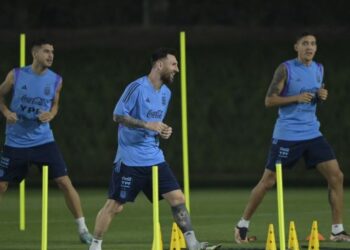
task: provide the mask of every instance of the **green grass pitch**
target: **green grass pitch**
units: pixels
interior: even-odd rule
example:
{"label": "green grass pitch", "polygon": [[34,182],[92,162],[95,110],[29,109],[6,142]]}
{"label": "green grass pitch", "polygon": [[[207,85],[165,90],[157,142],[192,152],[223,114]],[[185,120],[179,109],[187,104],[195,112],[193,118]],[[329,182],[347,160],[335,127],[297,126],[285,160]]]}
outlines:
{"label": "green grass pitch", "polygon": [[[200,240],[223,244],[222,250],[243,249],[264,249],[267,235],[268,224],[273,222],[278,247],[278,233],[276,192],[274,190],[268,193],[252,220],[249,234],[258,236],[257,242],[246,245],[238,245],[233,242],[233,227],[241,215],[250,192],[248,189],[235,189],[225,190],[220,189],[216,190],[191,190],[191,212],[193,225],[197,236]],[[41,190],[27,188],[26,199],[26,232],[20,232],[18,228],[18,217],[19,211],[18,190],[12,187],[0,204],[0,250],[40,250],[41,224]],[[307,249],[306,236],[310,233],[312,220],[318,220],[319,232],[329,239],[331,215],[327,199],[327,188],[301,188],[299,189],[286,189],[284,193],[286,229],[286,237],[288,241],[288,228],[290,220],[294,220],[301,249]],[[152,206],[143,195],[140,195],[135,203],[131,203],[126,205],[122,214],[116,217],[112,223],[108,232],[104,237],[103,250],[150,250],[153,236],[152,221]],[[48,250],[88,250],[87,246],[81,244],[78,240],[76,225],[66,207],[61,193],[54,187],[50,187],[49,198]],[[83,189],[79,190],[89,230],[92,231],[96,214],[105,201],[107,189]],[[164,249],[169,248],[172,221],[170,210],[166,202],[162,201],[160,205],[160,219]],[[320,242],[321,249],[350,249],[350,243],[335,243],[327,240]],[[350,229],[350,198],[347,194],[350,190],[346,190],[345,197],[344,223]]]}

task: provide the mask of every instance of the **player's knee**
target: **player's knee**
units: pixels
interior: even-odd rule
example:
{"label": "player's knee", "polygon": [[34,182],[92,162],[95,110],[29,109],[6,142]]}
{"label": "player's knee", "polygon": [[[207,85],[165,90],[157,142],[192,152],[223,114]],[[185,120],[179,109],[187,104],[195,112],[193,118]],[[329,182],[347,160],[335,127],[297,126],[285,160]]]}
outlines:
{"label": "player's knee", "polygon": [[123,205],[116,201],[107,201],[107,202],[104,207],[104,210],[109,214],[114,216],[115,215],[121,213],[123,209]]}
{"label": "player's knee", "polygon": [[69,178],[60,177],[60,178],[55,179],[55,181],[59,188],[64,191],[65,190],[69,190],[72,186],[72,184]]}
{"label": "player's knee", "polygon": [[343,183],[344,177],[344,175],[342,171],[339,171],[336,175],[337,177],[335,178],[337,178],[339,182]]}
{"label": "player's knee", "polygon": [[275,185],[276,181],[274,178],[271,178],[267,180],[265,186],[266,184],[266,189],[270,189]]}
{"label": "player's knee", "polygon": [[6,192],[8,187],[8,183],[4,182],[0,182],[0,193],[5,193]]}
{"label": "player's knee", "polygon": [[169,203],[172,206],[176,206],[180,204],[184,204],[186,202],[185,197],[182,191],[178,190],[167,193],[163,196]]}
{"label": "player's knee", "polygon": [[333,175],[328,178],[328,181],[331,186],[332,185],[343,184],[344,176],[343,172],[340,170],[332,174]]}
{"label": "player's knee", "polygon": [[185,204],[186,200],[185,202],[185,197],[183,196],[178,196],[174,197],[170,202],[171,207],[172,206],[176,206],[181,204]]}
{"label": "player's knee", "polygon": [[118,214],[122,212],[124,207],[122,206],[124,205],[117,205],[119,206],[114,206],[113,208],[113,212],[114,214]]}
{"label": "player's knee", "polygon": [[274,186],[276,181],[275,182],[275,178],[267,178],[262,180],[261,180],[259,184],[260,184],[260,188],[261,186],[264,190],[268,190],[270,189]]}
{"label": "player's knee", "polygon": [[181,195],[177,196],[176,199],[176,203],[179,204],[184,204],[186,202],[185,197],[182,193]]}
{"label": "player's knee", "polygon": [[122,212],[123,208],[123,205],[117,204],[112,205],[114,206],[108,206],[107,209],[108,213],[113,216],[114,216]]}

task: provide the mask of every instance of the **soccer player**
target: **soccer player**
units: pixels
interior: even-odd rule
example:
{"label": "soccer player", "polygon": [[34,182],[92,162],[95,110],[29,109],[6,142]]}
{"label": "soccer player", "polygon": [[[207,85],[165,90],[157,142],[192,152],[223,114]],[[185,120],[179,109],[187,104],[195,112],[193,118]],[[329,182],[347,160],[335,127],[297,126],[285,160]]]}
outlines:
{"label": "soccer player", "polygon": [[350,241],[350,236],[345,232],[342,219],[343,211],[343,174],[339,166],[332,148],[323,136],[319,129],[320,125],[316,115],[316,111],[317,103],[326,101],[328,93],[323,82],[323,66],[313,60],[317,49],[316,36],[310,33],[302,33],[296,40],[294,47],[297,54],[297,58],[285,62],[279,65],[274,74],[273,78],[266,95],[265,102],[266,107],[279,107],[279,115],[276,122],[272,138],[272,144],[269,153],[265,170],[261,179],[252,191],[242,217],[239,221],[235,228],[235,241],[238,243],[248,242],[250,239],[247,235],[250,220],[253,214],[263,199],[267,191],[274,185],[276,180],[275,167],[276,161],[280,160],[284,168],[292,168],[299,159],[303,158],[307,167],[311,169],[316,168],[324,177],[328,181],[329,199],[332,215],[332,223],[330,241]]}
{"label": "soccer player", "polygon": [[169,139],[172,133],[172,127],[164,123],[163,120],[166,114],[171,95],[170,89],[164,84],[173,82],[175,74],[179,72],[175,51],[171,49],[160,48],[153,53],[151,59],[152,68],[149,74],[130,83],[127,87],[117,103],[113,113],[113,120],[119,124],[118,135],[118,147],[111,179],[108,199],[97,215],[94,233],[94,238],[89,250],[101,250],[102,239],[115,215],[121,212],[126,202],[133,202],[140,191],[144,192],[148,199],[152,202],[152,166],[157,164],[159,173],[159,194],[169,203],[175,221],[183,233],[189,250],[219,249],[221,245],[210,246],[204,242],[198,242],[192,227],[189,214],[186,208],[184,195],[172,171],[164,158],[163,152],[159,147],[159,139]]}
{"label": "soccer player", "polygon": [[[0,109],[6,120],[6,132],[5,143],[0,160],[0,196],[6,192],[9,182],[19,182],[24,179],[31,164],[37,165],[41,171],[42,165],[48,165],[49,169],[49,178],[54,180],[63,192],[67,206],[73,215],[78,226],[79,236],[82,243],[90,244],[92,239],[86,226],[82,210],[79,196],[67,174],[67,168],[62,156],[55,141],[49,122],[57,115],[59,104],[59,99],[62,86],[62,77],[49,69],[53,63],[54,55],[54,48],[51,42],[43,39],[34,42],[31,50],[33,58],[32,64],[28,66],[11,70],[8,74],[4,82],[0,85]],[[9,108],[5,103],[5,96],[12,90],[13,95],[11,103]]]}

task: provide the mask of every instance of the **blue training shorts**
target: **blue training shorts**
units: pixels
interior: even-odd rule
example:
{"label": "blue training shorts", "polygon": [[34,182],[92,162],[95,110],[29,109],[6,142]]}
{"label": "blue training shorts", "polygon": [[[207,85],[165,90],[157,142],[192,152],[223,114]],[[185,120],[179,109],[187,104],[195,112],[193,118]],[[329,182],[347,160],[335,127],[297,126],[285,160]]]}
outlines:
{"label": "blue training shorts", "polygon": [[67,169],[66,164],[55,142],[51,142],[44,144],[40,145],[26,148],[19,148],[7,146],[5,145],[1,154],[0,159],[0,181],[13,182],[18,183],[22,181],[26,176],[28,171],[28,167],[33,164],[38,166],[40,173],[43,165],[48,165],[49,169],[49,178],[52,179],[67,175]]}
{"label": "blue training shorts", "polygon": [[307,140],[295,141],[288,141],[282,140],[272,139],[272,144],[269,152],[267,161],[266,168],[270,170],[275,171],[275,165],[276,161],[280,160],[283,168],[292,168],[297,162],[301,158],[303,158],[305,162],[307,168],[315,168],[317,164],[331,160],[336,159],[335,154],[333,150],[329,144],[323,136]]}
{"label": "blue training shorts", "polygon": [[[118,161],[114,166],[111,179],[110,181],[108,197],[122,203],[133,202],[137,196],[141,190],[151,202],[153,197],[152,190],[152,166],[138,167],[129,167]],[[180,189],[180,187],[172,171],[167,163],[164,162],[159,164],[154,164],[158,166],[159,190],[159,199],[162,199],[162,194],[168,193],[168,192]]]}

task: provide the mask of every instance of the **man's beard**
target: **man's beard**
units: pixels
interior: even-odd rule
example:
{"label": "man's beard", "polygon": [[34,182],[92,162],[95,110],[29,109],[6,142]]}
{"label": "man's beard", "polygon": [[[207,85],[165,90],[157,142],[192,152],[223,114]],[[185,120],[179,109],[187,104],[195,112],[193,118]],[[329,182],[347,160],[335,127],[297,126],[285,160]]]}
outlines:
{"label": "man's beard", "polygon": [[166,72],[162,74],[161,77],[160,76],[162,82],[165,83],[169,83],[173,82],[173,77],[172,79],[171,74],[170,72]]}

